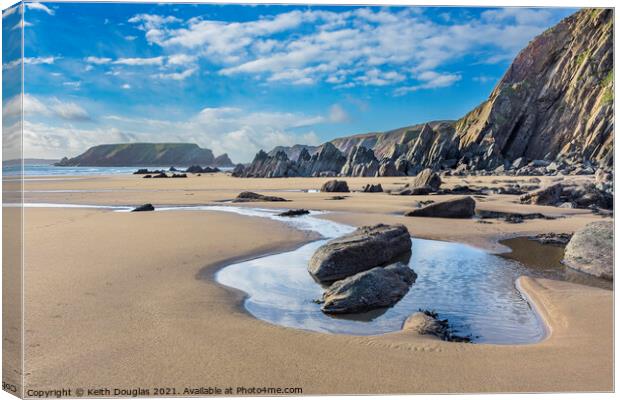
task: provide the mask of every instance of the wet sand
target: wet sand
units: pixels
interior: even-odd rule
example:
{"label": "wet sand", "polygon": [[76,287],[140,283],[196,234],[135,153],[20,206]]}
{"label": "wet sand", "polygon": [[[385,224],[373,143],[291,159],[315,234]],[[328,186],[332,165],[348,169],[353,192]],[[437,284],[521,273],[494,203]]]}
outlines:
{"label": "wet sand", "polygon": [[[549,324],[552,333],[545,341],[527,346],[449,343],[407,331],[368,337],[322,334],[274,326],[251,317],[242,307],[243,294],[218,285],[211,279],[198,279],[198,273],[212,274],[226,261],[289,249],[313,238],[276,222],[226,213],[208,212],[114,213],[101,209],[25,209],[26,264],[26,388],[73,387],[149,388],[169,386],[181,391],[186,387],[216,386],[301,387],[304,394],[349,393],[414,393],[538,391],[613,391],[613,292],[579,284],[541,279],[521,278],[521,288],[531,297]],[[478,202],[478,208],[541,213],[564,217],[553,220],[530,220],[518,225],[492,219],[492,224],[453,220],[401,217],[415,200],[441,199],[437,196],[390,196],[386,194],[349,193],[344,201],[326,200],[330,194],[283,190],[317,189],[327,179],[237,179],[219,174],[184,179],[150,180],[132,176],[26,182],[26,201],[83,204],[207,204],[235,197],[243,189],[293,199],[288,203],[248,203],[249,207],[304,208],[334,211],[324,217],[354,225],[377,223],[405,223],[415,237],[463,242],[496,252],[507,250],[498,239],[548,232],[571,232],[599,217],[586,210],[571,210],[514,204],[517,196],[490,196]],[[351,189],[359,189],[363,184],[381,182],[385,189],[400,187],[412,178],[348,178]],[[461,182],[456,178],[448,178],[447,187]],[[471,178],[489,183],[497,177]]]}

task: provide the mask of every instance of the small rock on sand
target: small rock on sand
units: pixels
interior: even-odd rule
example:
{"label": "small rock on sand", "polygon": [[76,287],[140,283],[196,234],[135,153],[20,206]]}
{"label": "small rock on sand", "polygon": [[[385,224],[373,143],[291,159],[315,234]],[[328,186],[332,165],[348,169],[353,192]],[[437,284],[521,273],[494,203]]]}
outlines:
{"label": "small rock on sand", "polygon": [[340,192],[345,193],[350,191],[348,185],[346,181],[336,180],[331,180],[324,183],[321,188],[321,192]]}
{"label": "small rock on sand", "polygon": [[286,211],[279,214],[277,215],[280,216],[291,217],[305,215],[310,213],[310,211],[305,209],[293,209]]}
{"label": "small rock on sand", "polygon": [[468,196],[455,199],[431,204],[422,208],[412,210],[405,213],[405,216],[420,217],[454,218],[470,218],[474,216],[476,202],[471,196]]}
{"label": "small rock on sand", "polygon": [[252,192],[247,191],[239,194],[232,202],[285,202],[290,200],[279,197],[273,196],[268,196]]}
{"label": "small rock on sand", "polygon": [[147,203],[133,209],[131,212],[137,212],[150,211],[154,211],[155,209],[153,205],[149,203]]}

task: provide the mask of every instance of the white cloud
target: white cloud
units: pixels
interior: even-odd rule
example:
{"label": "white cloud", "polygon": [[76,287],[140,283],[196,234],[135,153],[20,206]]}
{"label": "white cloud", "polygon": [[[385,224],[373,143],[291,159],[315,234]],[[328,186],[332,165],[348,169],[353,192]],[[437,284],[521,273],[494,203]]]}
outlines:
{"label": "white cloud", "polygon": [[123,89],[127,90],[131,89],[131,85],[126,83],[127,84],[124,84],[120,87]]}
{"label": "white cloud", "polygon": [[153,76],[161,79],[184,80],[189,77],[191,76],[198,70],[197,67],[192,67],[180,72],[162,73],[156,74]]}
{"label": "white cloud", "polygon": [[68,82],[63,82],[62,85],[68,87],[75,89],[80,89],[81,85],[81,81],[66,81]]}
{"label": "white cloud", "polygon": [[3,116],[8,118],[20,115],[22,111],[22,100],[23,102],[23,109],[24,115],[38,117],[42,116],[49,117],[54,117],[68,121],[89,121],[91,118],[87,111],[77,104],[69,101],[62,101],[57,98],[52,98],[42,99],[27,93],[22,97],[18,95],[10,99],[4,104],[3,111]]}
{"label": "white cloud", "polygon": [[192,142],[211,149],[217,154],[228,153],[235,162],[251,161],[259,149],[269,150],[278,145],[292,145],[297,143],[318,144],[320,140],[311,128],[313,125],[327,121],[325,116],[273,111],[251,111],[236,107],[206,107],[191,117],[178,121],[172,121],[143,118],[136,118],[114,115],[106,115],[103,119],[120,131],[132,133],[139,141],[171,141]]}
{"label": "white cloud", "polygon": [[28,26],[32,26],[32,23],[26,21],[22,19],[11,29],[14,30],[18,30],[23,29]]}
{"label": "white cloud", "polygon": [[329,120],[332,122],[336,123],[340,123],[349,121],[350,118],[348,114],[344,108],[338,104],[335,104],[330,107],[329,114]]}
{"label": "white cloud", "polygon": [[165,57],[159,56],[158,57],[144,58],[120,58],[114,61],[113,60],[113,64],[117,64],[131,66],[145,66],[162,65]]}
{"label": "white cloud", "polygon": [[193,55],[181,54],[176,54],[168,57],[167,62],[168,64],[173,65],[185,65],[194,63],[197,59],[197,56]]}
{"label": "white cloud", "polygon": [[48,14],[49,15],[53,15],[55,14],[54,10],[51,9],[42,3],[36,2],[28,2],[24,3],[25,7],[31,10],[35,10],[42,11]]}
{"label": "white cloud", "polygon": [[85,58],[85,61],[92,64],[102,65],[104,64],[108,64],[113,61],[112,60],[111,58],[90,56]]}
{"label": "white cloud", "polygon": [[8,70],[22,65],[22,60],[23,59],[19,58],[3,64],[2,67],[3,70]]}
{"label": "white cloud", "polygon": [[19,5],[15,5],[15,6],[8,8],[2,12],[2,17],[3,19],[8,17],[12,15],[17,12],[20,12],[21,14],[21,8]]}
{"label": "white cloud", "polygon": [[[553,19],[553,12],[543,9],[506,9],[488,10],[478,17],[432,19],[415,8],[393,11],[382,9],[360,8],[353,11],[296,10],[243,22],[234,22],[193,18],[183,21],[175,17],[140,14],[129,20],[144,32],[146,41],[170,50],[189,49],[196,55],[219,67],[219,74],[226,76],[245,74],[267,81],[309,85],[319,82],[326,82],[342,88],[361,85],[372,86],[396,86],[406,81],[410,71],[420,72],[438,70],[447,70],[466,55],[477,52],[487,57],[488,62],[504,61],[512,57],[536,34],[548,27]],[[444,86],[456,80],[458,73],[446,73],[442,76],[417,86],[415,90]]]}
{"label": "white cloud", "polygon": [[24,59],[24,63],[33,65],[44,64],[50,65],[55,63],[57,57],[49,56],[47,57],[25,57]]}
{"label": "white cloud", "polygon": [[91,119],[87,111],[77,104],[72,102],[61,102],[60,100],[54,99],[49,107],[52,112],[57,116],[62,119],[72,121],[87,121]]}
{"label": "white cloud", "polygon": [[395,90],[395,93],[399,95],[424,89],[430,89],[441,88],[450,86],[462,78],[460,74],[445,73],[441,73],[434,71],[425,71],[418,74],[416,79],[422,83],[411,86],[400,87]]}

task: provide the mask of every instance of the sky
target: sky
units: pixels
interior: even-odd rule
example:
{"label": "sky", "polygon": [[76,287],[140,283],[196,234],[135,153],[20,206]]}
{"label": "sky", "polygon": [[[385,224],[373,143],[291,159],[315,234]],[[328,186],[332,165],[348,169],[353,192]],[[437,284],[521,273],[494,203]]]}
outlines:
{"label": "sky", "polygon": [[[3,32],[24,31],[24,157],[55,158],[77,155],[96,144],[128,142],[192,142],[213,150],[216,155],[227,152],[234,162],[249,162],[259,149],[269,150],[277,145],[318,144],[345,135],[388,130],[436,119],[457,119],[486,99],[517,53],[533,38],[577,10],[562,8],[452,8],[175,4],[67,3],[26,3],[23,22],[19,11],[3,13]],[[5,119],[19,107],[18,98],[5,95],[3,100]],[[5,73],[18,64],[5,53],[2,66]]]}

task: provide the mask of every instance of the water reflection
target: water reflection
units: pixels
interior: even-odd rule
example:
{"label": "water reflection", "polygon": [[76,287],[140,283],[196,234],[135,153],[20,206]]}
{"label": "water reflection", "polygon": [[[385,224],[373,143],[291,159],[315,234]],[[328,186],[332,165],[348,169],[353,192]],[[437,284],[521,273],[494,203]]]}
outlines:
{"label": "water reflection", "polygon": [[321,297],[323,290],[308,274],[306,267],[311,255],[325,240],[310,243],[296,250],[231,265],[221,270],[217,275],[217,282],[242,290],[249,295],[244,304],[248,311],[258,318],[278,325],[321,332],[362,335],[380,334],[399,330],[407,317],[421,308],[438,311],[440,318],[448,318],[457,335],[473,335],[475,343],[531,343],[541,340],[546,333],[538,318],[516,288],[515,283],[518,276],[527,274],[525,267],[518,263],[462,244],[418,239],[412,239],[412,253],[409,265],[419,274],[416,282],[405,297],[393,307],[376,311],[362,315],[333,317],[323,314],[315,300]]}

